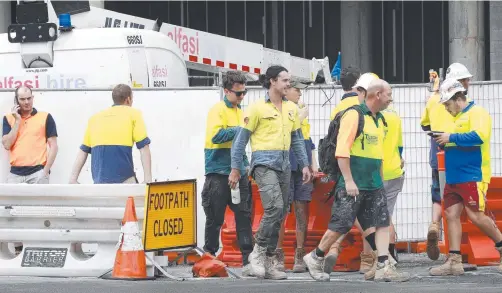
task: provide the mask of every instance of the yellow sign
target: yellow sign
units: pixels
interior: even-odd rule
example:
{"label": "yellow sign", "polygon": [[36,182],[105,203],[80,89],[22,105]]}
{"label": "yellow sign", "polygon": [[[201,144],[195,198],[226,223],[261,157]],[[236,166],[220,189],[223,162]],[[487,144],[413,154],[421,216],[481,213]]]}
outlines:
{"label": "yellow sign", "polygon": [[196,179],[191,180],[156,182],[148,184],[148,191],[145,200],[145,211],[143,233],[143,242],[145,251],[150,251],[165,250],[177,248],[196,247],[197,242],[196,237],[196,205],[197,194],[196,191]]}

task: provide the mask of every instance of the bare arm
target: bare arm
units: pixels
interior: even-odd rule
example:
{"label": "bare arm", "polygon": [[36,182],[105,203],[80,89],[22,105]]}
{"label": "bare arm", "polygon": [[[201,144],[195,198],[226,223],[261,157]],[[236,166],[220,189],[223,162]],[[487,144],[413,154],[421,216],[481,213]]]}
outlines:
{"label": "bare arm", "polygon": [[[17,138],[18,132],[19,130],[20,120],[16,119],[16,120],[13,126],[8,134],[2,136],[2,143],[4,147],[6,150],[10,150],[12,146],[15,142]],[[5,119],[4,122],[5,124]]]}
{"label": "bare arm", "polygon": [[353,182],[353,178],[351,173],[350,162],[350,158],[340,157],[336,159],[337,160],[339,167],[345,181],[346,182]]}
{"label": "bare arm", "polygon": [[72,184],[78,183],[77,180],[82,169],[87,159],[88,155],[88,153],[83,151],[79,148],[78,153],[76,159],[74,163],[70,177],[69,183]]}
{"label": "bare arm", "polygon": [[139,150],[140,152],[141,158],[144,174],[144,183],[149,183],[152,181],[151,162],[151,154],[150,150],[149,145],[145,146]]}
{"label": "bare arm", "polygon": [[57,137],[52,137],[48,138],[49,151],[48,154],[47,162],[44,168],[44,170],[45,174],[49,174],[49,172],[55,160],[57,155],[58,149]]}

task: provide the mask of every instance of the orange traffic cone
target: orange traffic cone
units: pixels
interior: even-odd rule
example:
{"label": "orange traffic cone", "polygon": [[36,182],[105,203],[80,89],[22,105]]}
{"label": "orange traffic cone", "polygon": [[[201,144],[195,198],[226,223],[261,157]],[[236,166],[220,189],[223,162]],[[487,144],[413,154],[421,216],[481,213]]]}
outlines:
{"label": "orange traffic cone", "polygon": [[138,222],[136,214],[134,201],[133,197],[129,197],[127,201],[124,215],[122,223],[121,233],[119,243],[119,247],[116,253],[116,257],[111,279],[130,280],[147,280],[154,279],[154,277],[147,277],[146,266],[146,259],[144,249],[142,243]]}

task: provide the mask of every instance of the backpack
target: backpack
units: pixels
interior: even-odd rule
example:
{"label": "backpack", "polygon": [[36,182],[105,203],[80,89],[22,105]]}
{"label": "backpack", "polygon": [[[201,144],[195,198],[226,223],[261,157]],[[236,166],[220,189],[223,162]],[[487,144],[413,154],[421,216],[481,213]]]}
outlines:
{"label": "backpack", "polygon": [[[319,140],[318,154],[320,171],[327,175],[329,181],[334,181],[335,183],[326,201],[326,202],[334,195],[337,183],[342,176],[337,160],[335,157],[335,153],[337,145],[337,138],[339,131],[342,117],[350,110],[356,110],[358,114],[358,126],[355,138],[359,137],[363,131],[365,122],[364,118],[364,114],[360,106],[361,105],[354,105],[336,114],[335,118],[330,123],[327,134],[324,138]],[[361,141],[362,147],[364,150],[364,136]],[[384,118],[382,117],[383,122],[385,127],[387,125]]]}

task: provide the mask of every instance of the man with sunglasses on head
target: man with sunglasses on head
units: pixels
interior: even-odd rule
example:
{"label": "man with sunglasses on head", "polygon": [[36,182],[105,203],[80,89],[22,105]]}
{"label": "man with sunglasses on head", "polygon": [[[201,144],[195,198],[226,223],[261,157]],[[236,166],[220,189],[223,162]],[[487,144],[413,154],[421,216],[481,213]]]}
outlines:
{"label": "man with sunglasses on head", "polygon": [[202,192],[202,205],[206,216],[205,233],[205,243],[203,250],[215,256],[219,248],[221,227],[224,221],[225,210],[228,205],[235,215],[237,237],[241,251],[244,270],[243,275],[251,276],[248,264],[248,256],[253,251],[251,222],[251,196],[247,169],[249,165],[246,155],[244,153],[240,171],[241,175],[239,185],[241,199],[239,204],[233,204],[231,198],[231,190],[227,180],[231,170],[231,148],[233,140],[243,123],[243,113],[240,105],[246,94],[246,79],[243,73],[235,71],[230,71],[223,77],[224,99],[211,108],[208,115],[207,122],[205,148],[205,174],[206,178]]}

